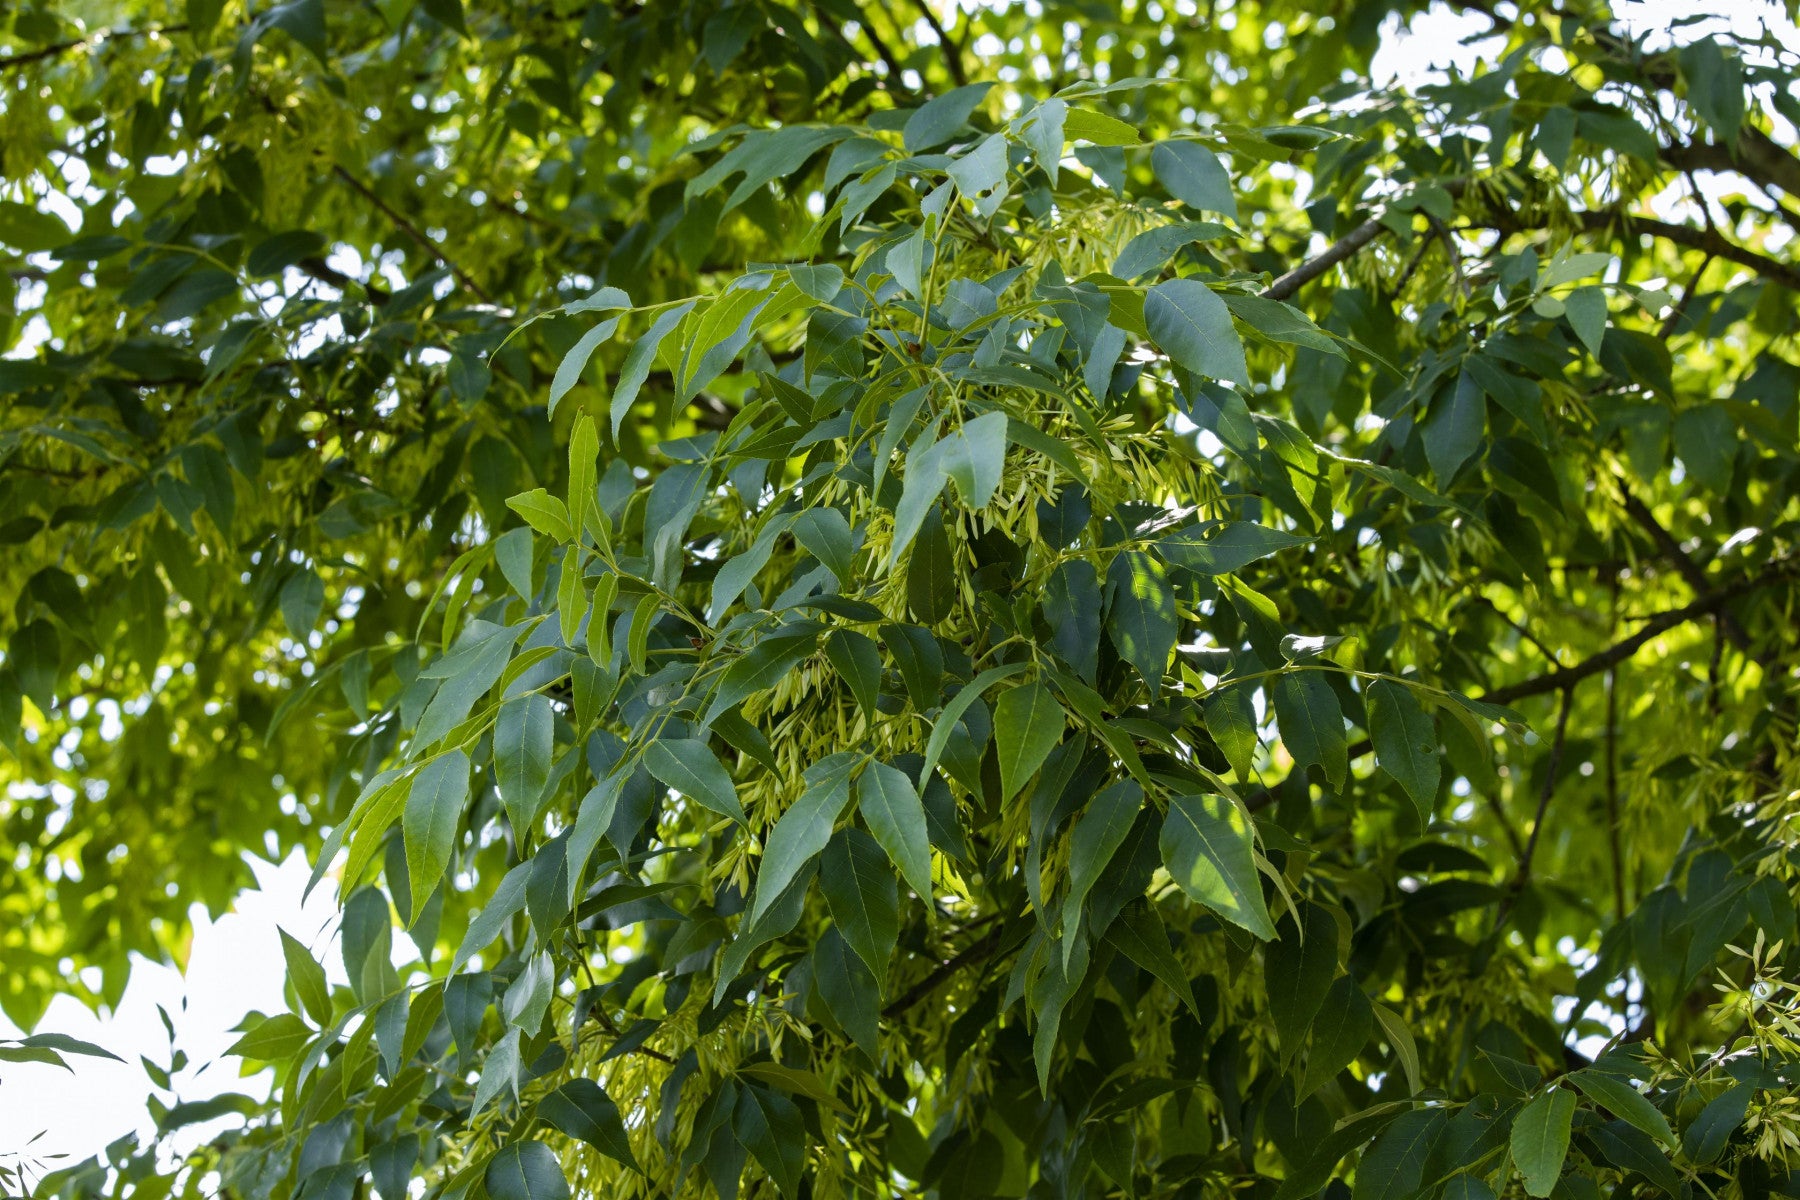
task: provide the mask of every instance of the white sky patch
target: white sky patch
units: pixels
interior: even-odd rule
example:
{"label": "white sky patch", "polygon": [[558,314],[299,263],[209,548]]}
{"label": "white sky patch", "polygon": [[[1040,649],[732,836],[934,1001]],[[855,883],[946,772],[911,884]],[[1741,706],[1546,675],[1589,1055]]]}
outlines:
{"label": "white sky patch", "polygon": [[[324,880],[304,905],[301,899],[311,868],[297,851],[279,866],[255,857],[248,859],[259,886],[238,896],[232,911],[211,922],[196,905],[191,958],[186,978],[170,967],[135,957],[129,984],[117,1011],[98,1017],[70,996],[55,997],[38,1027],[91,1041],[127,1060],[123,1063],[68,1055],[74,1073],[46,1064],[8,1064],[0,1090],[0,1152],[25,1150],[25,1143],[42,1130],[46,1135],[30,1147],[28,1155],[54,1170],[93,1155],[123,1135],[152,1133],[146,1102],[154,1089],[138,1059],[141,1054],[165,1069],[170,1063],[168,1037],[156,1007],[166,1009],[190,1064],[173,1078],[178,1097],[186,1102],[234,1091],[265,1099],[272,1083],[271,1071],[244,1079],[220,1056],[240,1036],[230,1031],[251,1009],[271,1015],[288,1009],[282,995],[285,976],[278,927],[300,939],[322,960],[333,987],[347,985],[337,930],[339,913],[332,882]],[[241,1122],[235,1116],[181,1130],[174,1144],[182,1152]],[[416,961],[417,952],[407,937],[394,938],[396,966]],[[17,1037],[21,1032],[0,1016],[0,1037]],[[54,1153],[70,1157],[48,1161]]]}

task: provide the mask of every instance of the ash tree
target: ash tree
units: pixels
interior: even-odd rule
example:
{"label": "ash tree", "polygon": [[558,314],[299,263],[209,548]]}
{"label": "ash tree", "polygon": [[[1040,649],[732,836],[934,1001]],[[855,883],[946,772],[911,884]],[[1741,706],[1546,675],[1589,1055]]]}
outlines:
{"label": "ash tree", "polygon": [[[283,934],[289,1010],[247,1016],[233,1057],[273,1088],[185,1101],[169,1080],[186,1056],[148,1057],[157,1136],[48,1175],[14,1162],[0,1184],[57,1196],[557,1200],[562,1197],[1255,1197],[1259,1200],[1800,1196],[1797,653],[1800,161],[1795,47],[1700,21],[1633,33],[1594,0],[1448,4],[1484,41],[1481,65],[1408,89],[1370,83],[1371,59],[1413,0],[938,4],[233,0],[31,0],[0,15],[0,470],[1,1008],[31,1031],[56,993],[116,1005],[136,955],[181,962],[193,904],[217,914],[250,882],[249,857],[304,853],[340,908],[332,939]],[[8,1065],[103,1052],[47,1030],[0,1045]]]}

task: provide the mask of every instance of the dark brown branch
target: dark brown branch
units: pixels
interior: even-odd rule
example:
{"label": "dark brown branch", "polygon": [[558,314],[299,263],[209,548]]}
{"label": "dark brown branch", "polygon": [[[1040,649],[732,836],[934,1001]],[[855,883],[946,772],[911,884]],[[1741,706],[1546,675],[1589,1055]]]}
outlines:
{"label": "dark brown branch", "polygon": [[[1621,481],[1620,487],[1626,513],[1648,533],[1661,551],[1671,561],[1680,575],[1697,594],[1707,591],[1708,581],[1703,570],[1686,552],[1674,537],[1628,487]],[[1742,626],[1727,612],[1721,612],[1722,627],[1734,645],[1741,651],[1748,651],[1750,639]]]}
{"label": "dark brown branch", "polygon": [[[1558,716],[1545,775],[1541,786],[1537,809],[1517,874],[1509,890],[1515,895],[1529,884],[1536,849],[1554,791],[1557,776],[1564,750],[1574,688],[1572,684],[1562,691]],[[1501,919],[1505,914],[1508,904],[1502,906]]]}
{"label": "dark brown branch", "polygon": [[[1662,633],[1720,610],[1723,606],[1746,595],[1800,573],[1800,558],[1773,561],[1764,571],[1708,593],[1684,607],[1659,613],[1647,618],[1636,633],[1570,667],[1557,669],[1486,693],[1477,699],[1490,704],[1507,705],[1524,698],[1570,689],[1582,680],[1610,669],[1632,657],[1645,644]],[[1253,811],[1267,807],[1275,799],[1275,788],[1265,788],[1244,797],[1246,807]],[[1362,739],[1348,746],[1347,755],[1352,761],[1373,751],[1370,740]]]}
{"label": "dark brown branch", "polygon": [[1662,633],[1717,611],[1725,605],[1750,593],[1794,575],[1800,560],[1784,559],[1771,564],[1767,570],[1706,594],[1684,607],[1657,614],[1647,619],[1636,633],[1575,665],[1498,689],[1481,697],[1485,703],[1509,704],[1516,700],[1566,689],[1579,681],[1629,659],[1646,643]]}
{"label": "dark brown branch", "polygon": [[[1617,770],[1618,704],[1618,666],[1614,665],[1606,673],[1605,790],[1609,845],[1616,921],[1624,921],[1626,914],[1623,859],[1620,839],[1619,816],[1620,811]],[[1612,587],[1611,608],[1613,627],[1616,631],[1618,599],[1618,583],[1615,577]]]}
{"label": "dark brown branch", "polygon": [[[1645,233],[1748,268],[1763,277],[1795,291],[1800,291],[1800,268],[1731,242],[1715,230],[1704,230],[1641,216],[1597,211],[1583,211],[1570,214],[1585,231],[1593,233],[1618,232],[1622,234]],[[1472,221],[1472,225],[1496,229],[1504,234],[1522,233],[1527,229],[1509,213],[1483,220]]]}
{"label": "dark brown branch", "polygon": [[956,86],[966,86],[969,81],[962,59],[963,55],[961,46],[952,39],[929,5],[928,0],[914,0],[915,5],[938,41],[943,53],[944,60]]}
{"label": "dark brown branch", "polygon": [[1377,217],[1367,220],[1315,258],[1306,261],[1279,277],[1259,294],[1264,298],[1278,300],[1290,299],[1303,286],[1353,255],[1377,238],[1386,228]]}
{"label": "dark brown branch", "polygon": [[1793,196],[1800,197],[1800,160],[1754,126],[1740,129],[1736,148],[1713,144],[1682,144],[1664,147],[1661,155],[1670,165],[1682,170],[1732,171]]}
{"label": "dark brown branch", "polygon": [[372,204],[397,227],[424,248],[458,280],[465,288],[487,304],[494,305],[496,301],[444,252],[442,248],[409,220],[390,206],[368,187],[339,164],[333,164],[332,173]]}
{"label": "dark brown branch", "polygon": [[99,46],[116,39],[159,36],[187,31],[189,27],[185,22],[163,26],[140,29],[106,30],[87,37],[47,45],[34,50],[0,58],[0,72],[53,58],[73,50],[92,45]]}
{"label": "dark brown branch", "polygon": [[1668,315],[1658,329],[1657,336],[1659,340],[1666,341],[1674,334],[1698,293],[1700,282],[1715,259],[1710,253],[1704,256],[1700,265],[1695,271],[1680,300],[1671,309]]}
{"label": "dark brown branch", "polygon": [[924,978],[884,1008],[880,1014],[883,1021],[895,1019],[926,998],[954,974],[976,961],[989,955],[999,948],[1004,932],[1004,927],[996,927],[954,956],[942,963]]}
{"label": "dark brown branch", "polygon": [[331,267],[324,259],[314,256],[309,256],[298,261],[294,266],[303,273],[342,292],[359,286],[366,291],[372,303],[378,305],[385,304],[391,296],[387,290],[372,282],[363,283]]}

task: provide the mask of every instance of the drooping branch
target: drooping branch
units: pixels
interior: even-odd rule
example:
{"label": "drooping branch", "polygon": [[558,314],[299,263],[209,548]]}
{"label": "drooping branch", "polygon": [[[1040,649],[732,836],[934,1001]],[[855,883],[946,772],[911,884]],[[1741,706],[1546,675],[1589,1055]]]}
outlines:
{"label": "drooping branch", "polygon": [[[1586,678],[1607,671],[1630,659],[1639,649],[1660,634],[1721,610],[1724,606],[1744,596],[1800,574],[1800,558],[1784,558],[1771,563],[1765,570],[1703,595],[1688,605],[1648,617],[1638,631],[1572,666],[1557,669],[1493,690],[1477,698],[1486,703],[1505,706],[1521,699],[1569,689]],[[1273,803],[1278,785],[1244,795],[1245,806],[1254,812]],[[1365,738],[1351,744],[1346,752],[1351,759],[1361,758],[1374,750],[1371,741]]]}
{"label": "drooping branch", "polygon": [[497,302],[458,265],[448,257],[440,246],[409,220],[386,203],[374,191],[339,164],[333,164],[332,173],[373,205],[398,228],[422,247],[450,272],[467,290],[489,305],[493,305]]}

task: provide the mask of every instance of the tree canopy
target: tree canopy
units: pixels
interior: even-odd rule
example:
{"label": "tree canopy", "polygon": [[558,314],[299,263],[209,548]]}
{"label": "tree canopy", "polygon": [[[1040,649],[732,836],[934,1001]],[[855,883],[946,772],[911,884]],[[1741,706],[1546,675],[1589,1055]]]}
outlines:
{"label": "tree canopy", "polygon": [[[61,1196],[555,1200],[563,1196],[1350,1197],[1354,1200],[1800,1196],[1799,894],[1800,173],[1796,47],[1694,25],[1637,37],[1596,0],[1453,3],[1502,49],[1471,74],[1404,91],[1370,83],[1371,56],[1416,0],[1144,0],[961,6],[819,0],[26,1],[0,15],[0,581],[1,1008],[29,1031],[58,992],[115,1005],[137,954],[180,962],[192,904],[219,913],[251,882],[247,856],[304,851],[341,902],[342,988],[308,944],[285,938],[291,1011],[250,1016],[235,1051],[274,1095],[155,1101],[161,1134],[232,1112],[244,1121],[188,1154],[126,1142],[41,1184]],[[0,1047],[0,1061],[53,1061],[94,1049],[47,1031]]]}

